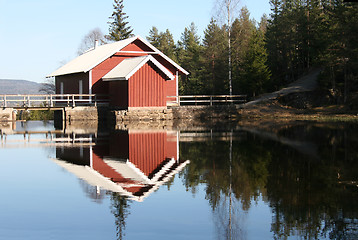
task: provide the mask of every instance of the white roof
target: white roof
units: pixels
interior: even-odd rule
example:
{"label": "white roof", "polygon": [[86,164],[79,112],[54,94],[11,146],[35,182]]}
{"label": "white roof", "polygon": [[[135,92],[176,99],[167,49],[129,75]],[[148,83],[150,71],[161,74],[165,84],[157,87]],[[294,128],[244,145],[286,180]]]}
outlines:
{"label": "white roof", "polygon": [[89,71],[99,64],[104,61],[111,56],[120,51],[125,47],[136,40],[140,40],[152,50],[154,54],[158,54],[180,71],[188,76],[189,73],[181,67],[168,57],[162,53],[156,48],[151,44],[144,39],[139,36],[131,38],[108,44],[100,46],[79,56],[71,61],[50,74],[46,77],[53,77],[58,76],[75,73],[85,72]]}
{"label": "white roof", "polygon": [[135,57],[126,59],[124,60],[103,77],[102,76],[103,81],[127,80],[132,76],[145,64],[149,61],[150,61],[161,71],[170,79],[173,80],[175,77],[162,65],[153,57],[151,55],[147,55],[145,56]]}
{"label": "white roof", "polygon": [[[134,183],[116,183],[112,181],[109,178],[102,175],[89,166],[78,165],[58,159],[51,159],[57,164],[79,178],[85,180],[89,185],[100,187],[104,189],[119,193],[123,196],[125,196],[132,200],[141,202],[153,192],[157,190],[162,185],[171,179],[171,177],[181,171],[190,162],[189,160],[180,162],[172,159],[166,164],[162,168],[159,172],[154,175],[152,179],[147,178],[144,173],[134,165],[128,161],[121,164],[110,162],[113,160],[106,160],[106,164],[110,163],[109,166],[114,167],[113,169],[120,174],[125,176],[134,181]],[[148,191],[144,192],[142,196],[136,196],[131,192],[127,191],[126,188],[133,187],[145,187],[150,185],[151,187]]]}

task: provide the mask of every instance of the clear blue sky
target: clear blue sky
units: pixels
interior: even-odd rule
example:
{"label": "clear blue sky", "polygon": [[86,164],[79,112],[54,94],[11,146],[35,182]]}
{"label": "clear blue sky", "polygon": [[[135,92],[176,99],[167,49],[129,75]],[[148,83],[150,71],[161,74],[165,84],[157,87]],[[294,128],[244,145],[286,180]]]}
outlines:
{"label": "clear blue sky", "polygon": [[[60,66],[61,62],[68,61],[74,58],[83,36],[98,26],[104,34],[108,33],[108,18],[113,10],[112,4],[113,0],[6,0],[0,0],[0,79],[21,79],[39,82],[43,82],[45,77]],[[160,31],[165,31],[168,27],[177,42],[182,32],[192,22],[196,23],[200,36],[209,23],[213,13],[214,0],[182,0],[178,1],[150,0],[124,0],[124,10],[127,14],[129,23],[134,30],[134,34],[146,37],[152,26],[156,26]],[[270,14],[269,0],[241,0],[241,6],[246,5],[251,13],[251,17],[259,21],[263,13]]]}

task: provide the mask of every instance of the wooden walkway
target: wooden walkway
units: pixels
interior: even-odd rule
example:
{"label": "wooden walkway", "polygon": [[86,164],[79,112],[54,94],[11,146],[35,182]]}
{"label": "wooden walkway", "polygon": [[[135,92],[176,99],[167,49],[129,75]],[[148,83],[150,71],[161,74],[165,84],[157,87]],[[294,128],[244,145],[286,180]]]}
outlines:
{"label": "wooden walkway", "polygon": [[108,96],[104,95],[92,94],[54,94],[44,95],[38,94],[40,95],[0,95],[0,107],[4,108],[25,109],[36,109],[40,110],[45,109],[60,109],[65,107],[88,106],[109,106],[109,100]]}
{"label": "wooden walkway", "polygon": [[166,98],[171,99],[176,99],[174,100],[168,101],[168,105],[175,105],[179,103],[180,106],[192,105],[205,106],[222,105],[237,104],[241,104],[246,103],[246,95],[192,95],[186,95],[184,96],[169,96]]}
{"label": "wooden walkway", "polygon": [[[58,109],[66,107],[89,106],[109,106],[109,95],[87,94],[54,94],[22,95],[11,94],[13,95],[0,95],[0,107],[4,108],[25,109],[36,109],[40,110],[45,109]],[[205,105],[209,106],[218,105],[241,104],[246,102],[246,95],[193,95],[189,96],[171,96],[167,97],[169,100],[167,105],[179,105],[183,106],[188,105]]]}

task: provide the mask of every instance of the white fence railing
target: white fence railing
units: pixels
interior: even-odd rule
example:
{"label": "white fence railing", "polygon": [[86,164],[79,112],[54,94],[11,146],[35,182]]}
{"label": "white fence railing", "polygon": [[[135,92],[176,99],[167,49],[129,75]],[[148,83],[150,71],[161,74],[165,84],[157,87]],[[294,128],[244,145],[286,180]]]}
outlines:
{"label": "white fence railing", "polygon": [[167,100],[168,105],[178,105],[176,104],[183,105],[211,105],[209,106],[218,105],[237,104],[241,104],[246,102],[246,95],[194,95],[188,96],[190,95],[186,96],[168,96],[168,102]]}
{"label": "white fence railing", "polygon": [[90,106],[108,105],[109,101],[108,96],[104,95],[90,94],[50,94],[48,95],[0,95],[0,106],[4,108],[8,107],[19,108],[29,108],[46,107],[50,108],[55,107],[61,107]]}

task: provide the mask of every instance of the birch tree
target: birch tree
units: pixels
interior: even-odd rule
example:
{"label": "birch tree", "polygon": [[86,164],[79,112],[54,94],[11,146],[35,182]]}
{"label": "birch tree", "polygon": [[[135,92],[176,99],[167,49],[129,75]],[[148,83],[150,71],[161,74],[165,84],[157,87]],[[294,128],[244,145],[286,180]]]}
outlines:
{"label": "birch tree", "polygon": [[230,97],[232,94],[232,72],[231,51],[232,53],[231,44],[231,34],[232,22],[234,21],[240,1],[241,0],[217,0],[216,5],[217,15],[221,21],[226,22],[222,25],[226,25],[228,33],[228,69],[229,89]]}

